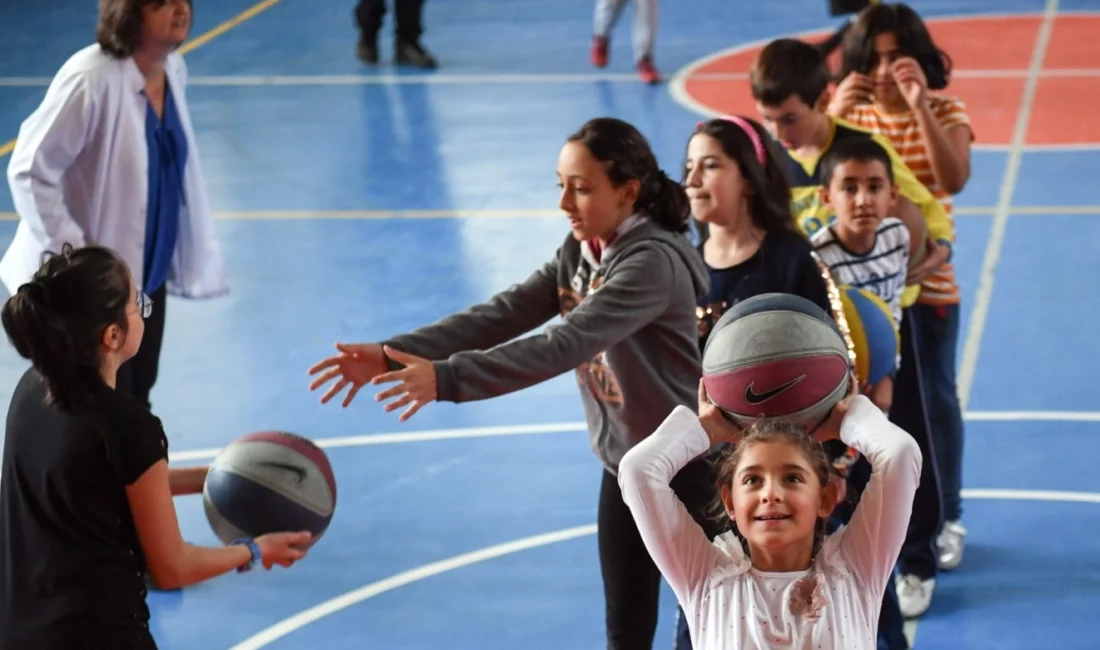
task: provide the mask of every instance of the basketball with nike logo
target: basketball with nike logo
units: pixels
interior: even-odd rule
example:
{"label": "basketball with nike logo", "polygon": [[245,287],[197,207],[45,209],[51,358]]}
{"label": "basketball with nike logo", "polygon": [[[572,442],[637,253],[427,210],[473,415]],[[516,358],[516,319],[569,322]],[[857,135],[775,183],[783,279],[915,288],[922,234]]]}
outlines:
{"label": "basketball with nike logo", "polygon": [[332,468],[324,451],[309,439],[292,433],[264,430],[241,437],[220,451],[210,465],[203,492],[204,510],[213,532],[225,545],[242,538],[253,538],[267,533],[289,531],[310,531],[313,544],[325,533],[333,517],[336,501],[336,485]]}
{"label": "basketball with nike logo", "polygon": [[709,399],[732,420],[744,428],[758,419],[786,419],[810,429],[815,428],[850,390],[850,364],[846,342],[833,318],[813,302],[793,294],[772,293],[755,296],[740,302],[722,316],[711,331],[703,353],[703,381]]}

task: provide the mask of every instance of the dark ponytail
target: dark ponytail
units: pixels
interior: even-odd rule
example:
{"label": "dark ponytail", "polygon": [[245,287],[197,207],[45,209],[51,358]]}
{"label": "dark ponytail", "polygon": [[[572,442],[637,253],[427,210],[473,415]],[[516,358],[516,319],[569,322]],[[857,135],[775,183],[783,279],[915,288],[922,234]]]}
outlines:
{"label": "dark ponytail", "polygon": [[658,169],[656,179],[649,185],[644,186],[638,200],[639,211],[647,215],[656,223],[668,230],[675,232],[687,232],[691,215],[690,202],[683,186]]}
{"label": "dark ponytail", "polygon": [[690,202],[682,185],[671,178],[661,170],[656,158],[647,140],[633,125],[615,118],[604,117],[590,120],[567,140],[583,144],[594,157],[605,165],[608,176],[614,186],[620,186],[630,180],[637,179],[640,184],[639,194],[635,204],[636,210],[666,230],[682,233],[688,232],[690,217]]}
{"label": "dark ponytail", "polygon": [[60,254],[47,253],[45,261],[30,281],[24,284],[4,304],[0,316],[5,331],[16,352],[30,361],[47,386],[47,402],[69,412],[77,412],[88,406],[98,390],[105,385],[101,377],[100,344],[103,329],[115,323],[126,331],[126,308],[135,299],[128,268],[112,251],[99,247],[88,247],[75,250],[67,244]]}

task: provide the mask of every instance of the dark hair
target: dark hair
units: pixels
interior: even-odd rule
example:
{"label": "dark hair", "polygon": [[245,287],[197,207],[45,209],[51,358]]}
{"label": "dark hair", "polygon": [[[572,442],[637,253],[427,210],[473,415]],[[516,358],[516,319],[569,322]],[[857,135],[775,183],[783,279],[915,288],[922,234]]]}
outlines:
{"label": "dark hair", "polygon": [[819,167],[822,186],[828,187],[832,180],[836,167],[845,162],[852,161],[867,163],[875,161],[881,162],[885,169],[887,178],[891,185],[895,183],[891,159],[885,148],[871,137],[858,136],[843,138],[836,140],[822,160]]}
{"label": "dark hair", "polygon": [[820,50],[813,45],[793,38],[780,38],[772,41],[760,52],[750,72],[750,83],[754,99],[766,106],[777,106],[795,95],[812,108],[827,89],[830,79],[827,63]]}
{"label": "dark hair", "polygon": [[[764,149],[764,164],[760,162],[752,139],[739,124],[728,119],[716,118],[699,124],[695,133],[710,136],[719,143],[724,153],[736,163],[743,177],[747,180],[754,190],[749,202],[749,207],[754,224],[768,233],[783,231],[796,234],[801,238],[806,238],[796,223],[791,207],[791,185],[785,166],[780,162],[786,159],[785,154],[761,125],[750,118],[737,116],[752,128]],[[707,236],[706,223],[695,222],[703,241]]]}
{"label": "dark hair", "polygon": [[687,232],[690,218],[690,203],[681,184],[670,178],[662,171],[647,140],[633,125],[615,118],[605,117],[590,120],[568,138],[568,142],[577,142],[585,146],[592,156],[605,165],[607,175],[614,186],[619,186],[634,178],[641,183],[636,205],[636,211],[645,215],[667,230],[682,233]]}
{"label": "dark hair", "polygon": [[109,249],[96,246],[74,249],[66,243],[60,254],[47,253],[39,270],[4,303],[0,316],[5,331],[16,352],[30,360],[47,385],[47,402],[69,412],[79,411],[90,403],[97,389],[104,385],[100,372],[99,344],[103,330],[114,323],[126,330],[126,308],[134,299],[131,277],[127,265]]}
{"label": "dark hair", "polygon": [[[167,0],[100,0],[99,16],[96,28],[96,40],[102,49],[116,58],[123,59],[133,55],[139,44],[144,7],[148,5],[164,5]],[[193,8],[192,0],[186,0],[187,4]]]}
{"label": "dark hair", "polygon": [[947,87],[952,67],[952,60],[945,52],[936,46],[926,26],[917,12],[904,3],[874,5],[861,12],[843,39],[841,62],[838,79],[842,79],[853,72],[868,74],[877,64],[878,55],[874,51],[874,40],[880,34],[893,34],[897,41],[898,53],[902,56],[914,58],[923,70],[930,90],[941,90]]}
{"label": "dark hair", "polygon": [[[839,474],[830,461],[822,444],[810,436],[806,429],[789,421],[778,419],[756,421],[746,429],[738,443],[727,447],[724,455],[716,460],[716,492],[719,496],[713,511],[715,516],[730,522],[731,529],[740,540],[747,557],[750,553],[747,541],[729,516],[721,499],[722,487],[731,487],[744,451],[754,445],[762,443],[782,443],[797,447],[809,463],[822,488],[828,485],[834,478],[839,478]],[[816,525],[812,557],[816,557],[824,541],[828,521],[819,517]]]}

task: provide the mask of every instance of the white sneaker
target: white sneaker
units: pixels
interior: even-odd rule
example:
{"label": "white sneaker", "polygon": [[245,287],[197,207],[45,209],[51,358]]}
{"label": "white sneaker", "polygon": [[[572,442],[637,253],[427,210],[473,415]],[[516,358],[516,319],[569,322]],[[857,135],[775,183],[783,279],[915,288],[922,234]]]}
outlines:
{"label": "white sneaker", "polygon": [[967,530],[959,521],[949,521],[944,524],[942,532],[937,539],[938,563],[940,570],[951,570],[956,568],[961,564]]}
{"label": "white sneaker", "polygon": [[923,580],[914,575],[904,575],[899,577],[897,584],[897,593],[899,601],[899,608],[906,619],[916,618],[922,615],[929,609],[936,582],[935,578]]}

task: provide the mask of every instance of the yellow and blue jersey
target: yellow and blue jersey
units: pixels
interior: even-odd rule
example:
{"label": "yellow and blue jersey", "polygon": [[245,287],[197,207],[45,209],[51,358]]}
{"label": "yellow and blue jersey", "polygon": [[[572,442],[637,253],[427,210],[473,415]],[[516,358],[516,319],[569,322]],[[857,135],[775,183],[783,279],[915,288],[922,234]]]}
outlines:
{"label": "yellow and blue jersey", "polygon": [[[844,120],[829,115],[831,132],[828,142],[819,155],[811,158],[801,158],[790,151],[786,152],[788,172],[792,187],[792,208],[798,225],[808,237],[833,224],[836,218],[832,207],[822,202],[820,197],[821,177],[820,161],[830,150],[833,144],[847,138],[868,137],[879,143],[888,154],[892,164],[892,171],[899,194],[914,204],[924,216],[929,237],[935,241],[951,246],[953,235],[952,225],[944,208],[928,189],[916,177],[884,136],[856,126]],[[901,303],[904,308],[913,304],[920,292],[920,285],[911,285],[903,293]]]}

